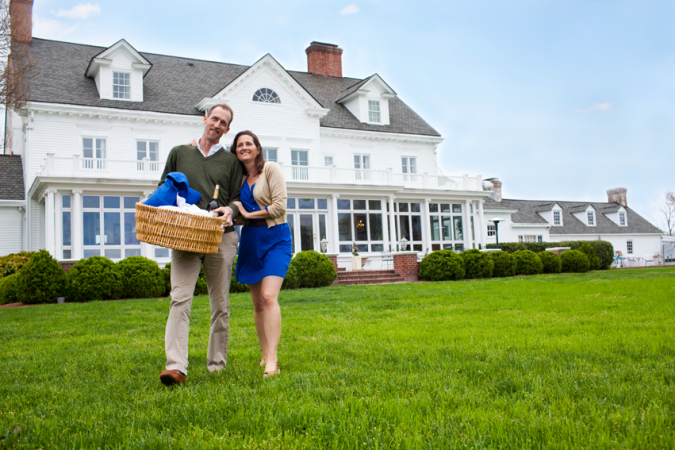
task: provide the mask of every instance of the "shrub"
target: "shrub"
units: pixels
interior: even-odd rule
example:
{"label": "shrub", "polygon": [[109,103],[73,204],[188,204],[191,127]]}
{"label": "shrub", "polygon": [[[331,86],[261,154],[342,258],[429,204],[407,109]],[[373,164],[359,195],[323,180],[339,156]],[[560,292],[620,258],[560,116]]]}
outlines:
{"label": "shrub", "polygon": [[0,305],[15,303],[19,301],[17,296],[18,288],[18,281],[19,273],[14,273],[1,278],[0,279]]}
{"label": "shrub", "polygon": [[513,255],[505,251],[498,251],[496,252],[490,252],[489,255],[494,263],[493,277],[505,277],[514,276],[516,272],[517,263]]}
{"label": "shrub", "polygon": [[195,285],[195,289],[192,295],[204,295],[208,294],[208,285],[206,279],[204,270],[202,265]]}
{"label": "shrub", "polygon": [[164,291],[162,295],[164,297],[166,297],[170,295],[171,289],[170,272],[171,274],[171,264],[170,262],[165,265],[165,267],[161,269],[164,279]]}
{"label": "shrub", "polygon": [[282,289],[299,289],[300,285],[296,268],[291,264],[288,269],[282,285]]}
{"label": "shrub", "polygon": [[583,242],[578,250],[584,253],[587,257],[589,261],[589,270],[597,270],[600,266],[600,259],[596,256],[595,249],[587,242]]}
{"label": "shrub", "polygon": [[121,298],[124,292],[124,283],[122,278],[122,274],[116,264],[107,258],[99,256],[93,256],[86,259],[82,259],[73,265],[66,275],[66,297],[68,301],[75,302],[83,302],[95,300],[104,300],[117,299]]}
{"label": "shrub", "polygon": [[464,260],[457,254],[450,250],[438,250],[426,255],[421,262],[418,276],[420,280],[439,281],[464,279],[465,273]]}
{"label": "shrub", "polygon": [[494,262],[486,253],[476,249],[471,249],[462,252],[458,255],[463,259],[465,267],[465,278],[469,279],[480,278],[488,278],[492,277],[494,268]]}
{"label": "shrub", "polygon": [[337,277],[337,273],[334,264],[328,257],[313,250],[299,252],[291,261],[290,266],[293,266],[296,272],[299,287],[304,288],[330,286]]}
{"label": "shrub", "polygon": [[541,259],[533,251],[527,250],[519,250],[513,253],[513,255],[517,262],[516,271],[516,275],[533,275],[542,273],[543,267]]}
{"label": "shrub", "polygon": [[587,257],[583,252],[576,250],[569,250],[562,253],[561,257],[562,265],[562,272],[571,273],[581,273],[589,271],[589,261]]}
{"label": "shrub", "polygon": [[599,264],[598,269],[603,270],[609,269],[614,260],[614,251],[613,246],[610,242],[599,240],[588,241],[588,243],[594,248],[596,256],[599,258]]}
{"label": "shrub", "polygon": [[29,263],[35,252],[31,252],[21,251],[21,252],[0,257],[0,277],[7,276],[19,272],[21,268]]}
{"label": "shrub", "polygon": [[28,264],[24,266],[19,273],[18,284],[18,300],[27,304],[34,304],[55,302],[57,297],[61,296],[64,292],[65,282],[65,273],[58,261],[51,256],[46,250],[41,250],[33,256]]}
{"label": "shrub", "polygon": [[561,273],[561,260],[559,255],[555,253],[549,251],[545,251],[537,254],[539,257],[543,265],[543,273]]}
{"label": "shrub", "polygon": [[235,270],[238,257],[235,257],[234,262],[232,269],[231,280],[229,292],[234,293],[249,292],[249,289],[248,285],[240,283],[235,280]]}
{"label": "shrub", "polygon": [[159,267],[156,262],[142,256],[130,256],[118,262],[117,266],[122,276],[124,285],[123,298],[145,298],[160,297],[164,291],[164,277]]}

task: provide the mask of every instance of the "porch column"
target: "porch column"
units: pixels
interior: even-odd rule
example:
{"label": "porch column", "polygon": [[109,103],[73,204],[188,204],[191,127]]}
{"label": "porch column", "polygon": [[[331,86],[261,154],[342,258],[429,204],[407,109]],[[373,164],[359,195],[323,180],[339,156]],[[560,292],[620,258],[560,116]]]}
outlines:
{"label": "porch column", "polygon": [[395,223],[396,218],[394,210],[394,196],[390,196],[388,201],[389,205],[389,215],[390,221],[389,219],[390,225],[389,229],[390,235],[390,252],[396,252],[397,250],[396,246],[397,240],[396,232]]}
{"label": "porch column", "polygon": [[72,259],[78,260],[83,258],[83,225],[82,202],[82,190],[73,190],[73,202],[71,206],[71,244],[72,254],[71,252]]}
{"label": "porch column", "polygon": [[470,211],[470,200],[466,199],[465,202],[463,215],[465,224],[464,229],[464,246],[465,250],[472,248],[471,243],[471,234]]}
{"label": "porch column", "polygon": [[486,249],[486,228],[483,207],[484,200],[478,200],[478,219],[480,230],[480,240],[482,249]]}
{"label": "porch column", "polygon": [[46,249],[52,256],[56,258],[55,249],[55,191],[51,189],[46,190],[45,205],[45,245]]}
{"label": "porch column", "polygon": [[328,249],[328,253],[339,253],[339,241],[338,218],[338,207],[337,202],[340,194],[332,194],[331,203],[331,208],[332,210],[330,215],[332,236],[329,243]]}
{"label": "porch column", "polygon": [[425,197],[423,205],[424,210],[422,216],[422,223],[423,231],[422,229],[423,243],[423,255],[431,251],[431,239],[430,232],[431,234],[430,219],[430,212],[429,214],[430,206],[430,199]]}
{"label": "porch column", "polygon": [[391,242],[391,238],[387,224],[388,222],[387,217],[388,219],[386,204],[388,199],[384,199],[383,202],[381,215],[382,219],[383,246],[384,250],[386,251],[390,248],[389,246]]}

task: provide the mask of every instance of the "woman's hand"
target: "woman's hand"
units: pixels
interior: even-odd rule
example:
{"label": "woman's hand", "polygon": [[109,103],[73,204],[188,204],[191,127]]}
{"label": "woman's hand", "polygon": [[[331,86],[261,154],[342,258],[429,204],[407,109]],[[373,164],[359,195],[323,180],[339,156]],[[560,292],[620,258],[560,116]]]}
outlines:
{"label": "woman's hand", "polygon": [[187,144],[194,147],[198,146],[197,145],[197,141],[198,140],[194,139],[192,140]]}
{"label": "woman's hand", "polygon": [[238,207],[238,208],[240,215],[245,218],[243,219],[248,219],[250,215],[250,213],[246,211],[241,202],[239,201],[235,201],[231,203],[235,205]]}

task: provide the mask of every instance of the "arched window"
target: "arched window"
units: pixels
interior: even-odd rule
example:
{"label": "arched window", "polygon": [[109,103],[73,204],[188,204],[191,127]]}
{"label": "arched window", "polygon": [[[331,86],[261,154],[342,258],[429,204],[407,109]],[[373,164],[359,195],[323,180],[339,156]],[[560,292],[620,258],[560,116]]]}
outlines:
{"label": "arched window", "polygon": [[281,103],[278,94],[271,89],[267,88],[262,88],[257,90],[253,96],[253,101],[269,103]]}

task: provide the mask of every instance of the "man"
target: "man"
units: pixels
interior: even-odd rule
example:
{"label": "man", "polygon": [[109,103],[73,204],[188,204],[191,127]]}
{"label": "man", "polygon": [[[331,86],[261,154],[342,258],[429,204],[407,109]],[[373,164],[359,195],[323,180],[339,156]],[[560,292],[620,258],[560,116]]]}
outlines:
{"label": "man", "polygon": [[168,386],[185,382],[187,374],[189,325],[192,297],[201,267],[203,266],[208,288],[211,311],[211,322],[207,361],[207,369],[213,373],[226,367],[229,335],[229,291],[232,267],[238,244],[238,237],[232,225],[239,213],[237,207],[231,203],[238,200],[242,176],[241,164],[233,153],[226,151],[220,143],[221,137],[227,133],[233,118],[233,111],[228,105],[220,104],[212,107],[204,118],[205,129],[196,147],[185,145],[174,147],[169,154],[159,185],[163,183],[168,173],[181,172],[186,175],[190,187],[202,195],[197,205],[204,210],[211,200],[216,183],[220,186],[217,204],[223,205],[214,211],[223,213],[225,231],[217,254],[201,254],[176,250],[172,250],[171,281],[171,305],[165,333],[166,369],[160,373],[160,381]]}

